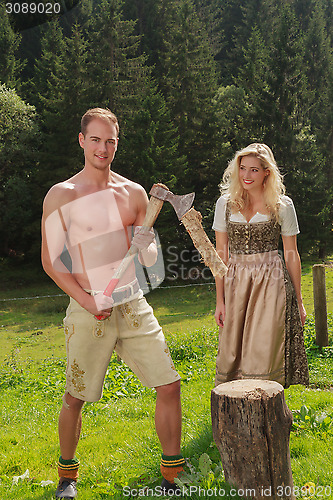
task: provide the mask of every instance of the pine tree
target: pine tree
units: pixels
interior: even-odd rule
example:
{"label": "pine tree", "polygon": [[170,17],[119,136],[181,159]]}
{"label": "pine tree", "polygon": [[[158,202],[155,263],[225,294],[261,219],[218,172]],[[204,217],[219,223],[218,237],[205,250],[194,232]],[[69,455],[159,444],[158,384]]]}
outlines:
{"label": "pine tree", "polygon": [[13,31],[6,12],[4,3],[0,3],[0,82],[11,88],[19,89],[20,83],[20,74],[25,63],[20,62],[17,55],[20,43],[21,37]]}
{"label": "pine tree", "polygon": [[[65,54],[61,76],[62,86],[62,98],[58,102],[58,107],[55,118],[57,122],[57,136],[54,142],[54,148],[61,152],[62,158],[60,164],[63,172],[58,171],[63,178],[66,178],[78,171],[82,166],[83,158],[82,151],[78,144],[78,134],[80,130],[80,121],[82,116],[91,105],[88,94],[88,89],[90,89],[90,78],[87,72],[87,50],[88,42],[84,40],[79,24],[74,24],[71,35],[65,41],[66,43]],[[54,135],[50,134],[50,141]],[[52,110],[50,117],[52,122]]]}
{"label": "pine tree", "polygon": [[220,16],[221,4],[220,0],[193,0],[193,4],[195,8],[197,15],[202,22],[208,35],[208,40],[214,57],[222,51],[223,46],[220,34]]}
{"label": "pine tree", "polygon": [[212,101],[217,88],[216,69],[212,53],[204,27],[198,18],[192,0],[161,0],[157,30],[160,37],[158,60],[155,71],[159,86],[164,96],[172,118],[180,133],[180,153],[187,158],[188,167],[185,171],[179,173],[178,186],[187,191],[194,189],[198,194],[199,199],[203,198],[205,189],[209,187],[215,176],[215,172],[220,168],[218,156],[217,139],[217,123]]}
{"label": "pine tree", "polygon": [[[41,186],[44,191],[53,184],[70,177],[81,168],[83,158],[81,149],[78,144],[78,134],[80,130],[80,118],[91,105],[88,93],[91,84],[90,77],[87,72],[87,43],[82,36],[79,26],[75,24],[69,37],[64,39],[61,29],[57,23],[51,23],[48,28],[42,41],[43,51],[37,67],[35,85],[39,88],[39,83],[44,77],[46,81],[43,93],[39,95],[42,106],[41,113],[43,136],[43,143],[41,153],[41,157],[46,172],[41,172]],[[52,41],[54,44],[53,57],[50,61],[49,47]],[[49,67],[54,68],[46,78]]]}
{"label": "pine tree", "polygon": [[150,66],[154,65],[157,59],[156,56],[159,40],[158,33],[156,29],[156,21],[158,14],[159,2],[155,0],[124,0],[123,8],[123,12],[125,19],[135,21],[135,33],[139,36],[140,42],[140,54],[146,53],[148,60]]}
{"label": "pine tree", "polygon": [[35,106],[38,112],[43,112],[45,105],[50,106],[52,101],[61,99],[62,92],[61,77],[64,59],[65,43],[61,27],[57,21],[53,21],[49,23],[46,23],[43,27],[41,38],[41,56],[35,61],[34,72],[34,76],[31,82],[30,88],[27,94],[29,102]]}
{"label": "pine tree", "polygon": [[216,8],[216,21],[218,28],[219,43],[220,47],[216,57],[220,71],[221,83],[225,86],[233,84],[233,77],[235,74],[235,68],[238,68],[241,63],[239,50],[235,47],[237,42],[236,33],[237,27],[242,24],[242,15],[241,2],[234,0],[226,0],[223,2],[218,2]]}
{"label": "pine tree", "polygon": [[319,257],[324,257],[330,241],[332,242],[331,222],[333,218],[333,174],[332,170],[333,148],[333,54],[325,23],[325,12],[321,1],[315,0],[313,4],[313,10],[308,22],[308,26],[305,36],[305,49],[304,60],[310,94],[309,105],[309,114],[311,122],[311,129],[322,157],[316,176],[320,181],[316,187],[316,196],[311,208],[317,216],[311,232],[319,244]]}
{"label": "pine tree", "polygon": [[258,28],[255,24],[246,45],[243,50],[243,54],[244,61],[239,70],[237,77],[234,78],[235,84],[245,91],[248,105],[246,122],[248,131],[248,142],[262,141],[271,125],[270,118],[274,99],[272,93],[268,80],[270,55],[270,49]]}
{"label": "pine tree", "polygon": [[[231,159],[235,152],[254,140],[252,134],[252,128],[250,122],[252,109],[245,92],[244,88],[233,85],[225,87],[220,87],[217,92],[214,98],[213,103],[216,110],[222,145],[221,151],[225,166],[227,165],[227,161]],[[219,178],[222,178],[223,173],[221,170]]]}
{"label": "pine tree", "polygon": [[300,30],[292,9],[288,6],[284,6],[281,10],[278,26],[272,37],[272,56],[270,64],[269,82],[274,104],[271,115],[272,125],[265,136],[266,141],[274,148],[278,159],[283,171],[288,191],[294,200],[297,207],[300,224],[302,230],[300,238],[301,246],[303,250],[314,244],[314,235],[320,222],[316,208],[322,195],[323,186],[322,165],[323,158],[317,143],[316,138],[311,129],[311,119],[308,106],[311,99],[311,92],[304,66],[305,42],[304,34]]}
{"label": "pine tree", "polygon": [[240,69],[235,82],[245,90],[248,97],[250,108],[250,127],[252,128],[254,137],[265,141],[280,151],[281,158],[288,160],[296,156],[296,149],[297,135],[302,133],[309,124],[306,105],[308,97],[307,80],[303,67],[304,41],[303,36],[291,7],[286,4],[281,6],[279,18],[275,20],[274,29],[268,34],[264,26],[254,26],[250,37],[244,49],[244,64]]}
{"label": "pine tree", "polygon": [[57,21],[52,21],[44,26],[41,42],[41,56],[36,62],[34,70],[34,77],[31,83],[29,101],[35,105],[40,117],[42,137],[42,144],[40,150],[40,165],[38,191],[37,195],[42,199],[51,185],[64,179],[63,174],[63,159],[65,155],[64,146],[65,148],[68,135],[65,122],[62,118],[62,114],[65,108],[65,103],[63,97],[63,84],[65,49],[65,43],[62,31]]}
{"label": "pine tree", "polygon": [[131,119],[126,121],[126,130],[122,135],[117,156],[116,165],[128,176],[142,184],[148,192],[153,183],[160,182],[165,184],[171,189],[175,186],[176,180],[180,172],[186,168],[186,159],[179,154],[179,137],[177,129],[172,121],[163,96],[157,91],[156,86],[152,85],[150,94],[145,99],[142,106]]}
{"label": "pine tree", "polygon": [[329,146],[329,137],[333,127],[333,104],[331,99],[333,75],[333,53],[327,33],[325,25],[325,15],[320,1],[316,0],[313,6],[313,11],[311,16],[308,21],[308,27],[305,36],[305,51],[304,55],[305,69],[309,88],[311,95],[309,105],[312,126],[323,152],[327,153]]}
{"label": "pine tree", "polygon": [[314,213],[314,207],[318,202],[318,194],[322,189],[322,176],[320,172],[322,157],[312,130],[309,110],[312,94],[304,67],[304,52],[305,40],[291,5],[283,5],[270,33],[266,32],[262,26],[254,26],[252,33],[244,49],[244,63],[235,81],[246,93],[249,108],[248,119],[249,130],[252,135],[249,139],[266,143],[272,148],[284,174],[287,191],[293,198],[296,206],[301,227],[300,248],[305,251],[311,242],[310,235],[314,229],[313,225],[318,223],[318,218],[308,216]]}
{"label": "pine tree", "polygon": [[333,35],[333,5],[332,0],[321,0],[320,4],[323,10],[326,26],[326,31],[330,40],[332,47]]}
{"label": "pine tree", "polygon": [[134,34],[135,21],[124,20],[122,13],[123,2],[116,0],[102,0],[94,8],[93,12],[85,28],[88,40],[87,69],[90,79],[90,89],[89,100],[95,105],[108,107],[117,114],[121,121],[130,117],[138,105],[149,92],[149,83],[150,71],[146,63],[146,56],[139,54],[140,37]]}
{"label": "pine tree", "polygon": [[[177,191],[177,180],[186,167],[186,158],[181,156],[178,131],[170,117],[170,112],[167,107],[163,96],[157,91],[156,86],[152,86],[151,92],[145,99],[142,106],[131,119],[126,121],[126,130],[122,132],[116,157],[113,164],[113,168],[128,178],[140,183],[148,192],[154,183],[161,182],[171,190]],[[163,245],[174,244],[177,239],[177,232],[181,234],[182,230],[178,231],[178,226],[175,227],[176,218],[173,208],[166,203],[159,217],[156,226]]]}

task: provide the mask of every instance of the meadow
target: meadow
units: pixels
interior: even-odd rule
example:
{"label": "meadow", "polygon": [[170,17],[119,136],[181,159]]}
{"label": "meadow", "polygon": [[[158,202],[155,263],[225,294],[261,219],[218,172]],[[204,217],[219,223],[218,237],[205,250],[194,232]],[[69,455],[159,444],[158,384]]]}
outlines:
{"label": "meadow", "polygon": [[[68,299],[46,278],[40,278],[28,272],[18,281],[14,269],[2,283],[0,293],[1,332],[0,343],[0,500],[45,500],[53,498],[57,477],[58,444],[57,423],[64,388],[65,352],[62,322]],[[120,499],[146,496],[143,486],[152,489],[161,482],[159,467],[161,450],[154,428],[154,414],[155,394],[153,390],[143,388],[127,367],[113,355],[105,382],[103,397],[99,403],[85,405],[83,411],[83,427],[77,455],[81,461],[79,487],[79,499]],[[206,282],[198,283],[191,281],[185,286],[167,282],[147,296],[165,333],[176,368],[182,377],[182,395],[183,417],[182,450],[188,461],[187,473],[193,485],[206,491],[225,491],[223,498],[244,498],[233,493],[224,480],[217,450],[212,438],[210,418],[210,394],[213,384],[218,331],[213,318],[214,305],[214,286]],[[326,272],[327,301],[329,316],[329,347],[321,349],[315,345],[311,266],[311,261],[303,265],[302,289],[308,316],[305,328],[305,338],[310,370],[310,387],[294,386],[285,391],[286,403],[295,415],[290,442],[292,468],[296,494],[300,497],[306,497],[306,485],[313,483],[314,498],[333,499],[333,376],[333,269],[328,265]],[[203,493],[193,491],[186,498],[201,498]],[[211,497],[222,498],[214,493]]]}

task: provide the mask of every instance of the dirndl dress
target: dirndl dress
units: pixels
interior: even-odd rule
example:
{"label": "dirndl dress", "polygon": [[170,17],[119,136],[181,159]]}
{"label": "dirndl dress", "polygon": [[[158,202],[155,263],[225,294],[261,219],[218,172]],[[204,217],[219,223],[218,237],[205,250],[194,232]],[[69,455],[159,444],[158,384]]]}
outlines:
{"label": "dirndl dress", "polygon": [[303,332],[296,295],[292,282],[283,260],[278,250],[278,246],[281,228],[277,220],[254,223],[242,223],[230,221],[230,210],[227,204],[226,213],[226,223],[229,242],[229,252],[228,271],[224,278],[225,302],[226,312],[224,326],[220,327],[218,352],[217,356],[215,385],[232,380],[249,378],[277,381],[285,387],[295,384],[309,385],[308,366],[303,337]]}

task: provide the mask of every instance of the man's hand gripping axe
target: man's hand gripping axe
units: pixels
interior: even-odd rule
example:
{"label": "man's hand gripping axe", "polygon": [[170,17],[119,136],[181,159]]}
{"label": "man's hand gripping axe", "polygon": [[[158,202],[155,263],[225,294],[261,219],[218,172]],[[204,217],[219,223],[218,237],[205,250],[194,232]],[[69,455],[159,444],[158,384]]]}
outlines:
{"label": "man's hand gripping axe", "polygon": [[[154,184],[150,192],[151,197],[148,204],[145,218],[142,225],[142,231],[151,229],[163,205],[164,201],[169,201],[173,206],[179,219],[187,212],[191,209],[195,195],[196,194],[192,193],[185,195],[174,195],[167,187],[162,184]],[[138,252],[138,249],[132,244],[103,293],[110,298],[120,279]],[[96,319],[101,320],[105,319],[107,316],[99,315],[95,315]]]}

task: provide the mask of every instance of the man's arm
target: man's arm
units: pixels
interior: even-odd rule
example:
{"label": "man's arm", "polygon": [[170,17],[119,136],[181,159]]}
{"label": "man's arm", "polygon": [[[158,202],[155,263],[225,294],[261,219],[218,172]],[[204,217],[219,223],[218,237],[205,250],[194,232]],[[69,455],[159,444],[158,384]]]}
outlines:
{"label": "man's arm", "polygon": [[[139,260],[142,265],[149,267],[155,264],[158,256],[158,252],[155,239],[153,234],[153,230],[146,232],[140,231],[136,231],[135,235],[131,243],[135,245],[139,248]],[[148,197],[144,189],[139,185],[135,192],[136,200],[137,214],[134,226],[142,226],[145,217],[148,204]]]}
{"label": "man's arm", "polygon": [[61,208],[68,202],[67,197],[66,188],[61,185],[57,185],[52,187],[45,198],[43,206],[42,227],[42,244],[41,255],[42,265],[45,271],[51,278],[65,293],[73,298],[84,308],[92,314],[96,315],[102,312],[105,317],[110,315],[109,310],[98,310],[94,298],[85,291],[61,261],[60,257],[66,242],[66,231],[64,225],[64,221],[61,216]]}

